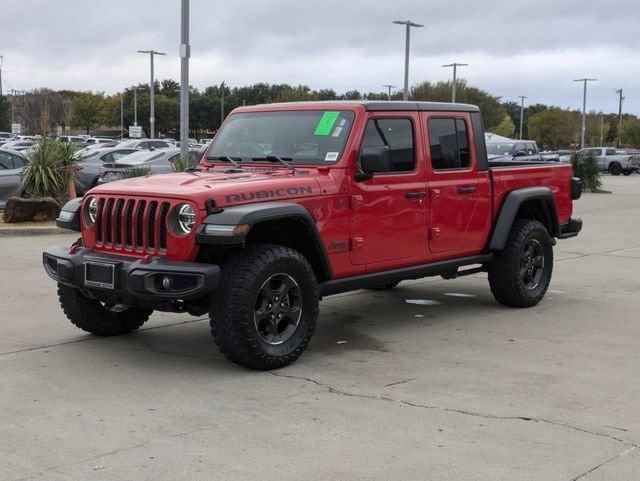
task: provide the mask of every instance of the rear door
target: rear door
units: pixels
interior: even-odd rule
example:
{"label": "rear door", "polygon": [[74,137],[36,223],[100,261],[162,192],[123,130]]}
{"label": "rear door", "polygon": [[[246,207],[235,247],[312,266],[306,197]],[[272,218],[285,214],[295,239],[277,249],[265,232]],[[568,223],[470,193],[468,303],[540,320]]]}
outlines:
{"label": "rear door", "polygon": [[439,258],[476,254],[481,250],[490,213],[490,185],[487,172],[479,173],[470,114],[465,112],[448,113],[424,113],[423,121],[426,126],[426,150],[429,156],[427,160],[428,169],[429,215],[430,222],[429,237],[429,250]]}
{"label": "rear door", "polygon": [[404,112],[400,113],[374,112],[368,118],[360,147],[387,147],[391,150],[392,165],[391,172],[375,172],[372,179],[362,182],[351,181],[350,260],[354,265],[367,265],[367,271],[385,268],[384,262],[392,262],[394,266],[416,263],[425,260],[427,253],[426,171],[422,149],[418,148],[420,140],[419,116],[417,112]]}

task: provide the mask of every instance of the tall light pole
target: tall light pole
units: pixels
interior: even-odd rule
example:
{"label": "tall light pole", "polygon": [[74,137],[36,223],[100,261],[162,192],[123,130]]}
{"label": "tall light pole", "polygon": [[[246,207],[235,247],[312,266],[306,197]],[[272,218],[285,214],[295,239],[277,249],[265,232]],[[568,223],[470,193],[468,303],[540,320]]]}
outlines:
{"label": "tall light pole", "polygon": [[457,67],[469,66],[465,63],[457,63],[455,62],[451,64],[442,65],[442,67],[452,67],[453,69],[452,93],[451,98],[451,102],[454,103],[456,102],[456,98],[457,78]]}
{"label": "tall light pole", "polygon": [[518,96],[521,100],[520,118],[519,135],[519,139],[522,140],[523,134],[523,128],[524,108],[524,100],[528,97],[524,96]]}
{"label": "tall light pole", "polygon": [[224,120],[225,111],[224,98],[224,81],[221,85],[220,110],[221,122],[221,125]]}
{"label": "tall light pole", "polygon": [[406,29],[405,34],[405,55],[404,78],[404,83],[403,100],[408,101],[408,93],[409,83],[408,79],[409,73],[409,63],[410,41],[410,31],[411,27],[421,28],[423,25],[415,23],[410,20],[397,20],[392,22],[395,24],[405,25]]}
{"label": "tall light pole", "polygon": [[582,78],[580,79],[575,79],[574,82],[583,82],[583,96],[582,115],[581,138],[581,149],[585,149],[586,122],[586,101],[587,87],[587,83],[591,81],[597,81],[597,79],[589,78]]}
{"label": "tall light pole", "polygon": [[123,137],[124,127],[124,116],[123,109],[124,105],[123,98],[123,94],[121,91],[120,96],[120,104],[121,109],[120,122],[120,139],[124,138]]}
{"label": "tall light pole", "polygon": [[618,121],[617,147],[621,147],[622,118],[622,108],[623,102],[625,98],[623,95],[623,89],[619,89],[615,91],[617,92],[619,98]]}
{"label": "tall light pole", "polygon": [[189,13],[190,8],[189,4],[189,0],[181,0],[181,43],[180,47],[181,69],[180,96],[180,138],[181,158],[185,161],[188,157],[189,115],[189,60],[190,56],[189,33]]}
{"label": "tall light pole", "polygon": [[152,50],[138,50],[138,54],[139,53],[149,54],[150,58],[150,137],[151,139],[155,138],[155,112],[154,85],[155,81],[154,74],[154,55],[161,55],[163,56],[167,54],[165,53]]}
{"label": "tall light pole", "polygon": [[137,86],[135,86],[133,87],[134,95],[134,126],[137,126]]}
{"label": "tall light pole", "polygon": [[389,84],[384,84],[383,87],[386,87],[388,90],[388,100],[391,100],[391,90],[397,88],[397,86]]}

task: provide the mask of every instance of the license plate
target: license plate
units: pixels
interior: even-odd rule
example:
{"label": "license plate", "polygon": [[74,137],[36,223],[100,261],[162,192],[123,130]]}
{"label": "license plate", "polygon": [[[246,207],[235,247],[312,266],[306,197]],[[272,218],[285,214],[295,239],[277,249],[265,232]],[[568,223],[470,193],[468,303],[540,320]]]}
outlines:
{"label": "license plate", "polygon": [[106,289],[114,289],[115,271],[115,264],[87,261],[85,264],[85,274],[84,285],[91,287],[96,287]]}

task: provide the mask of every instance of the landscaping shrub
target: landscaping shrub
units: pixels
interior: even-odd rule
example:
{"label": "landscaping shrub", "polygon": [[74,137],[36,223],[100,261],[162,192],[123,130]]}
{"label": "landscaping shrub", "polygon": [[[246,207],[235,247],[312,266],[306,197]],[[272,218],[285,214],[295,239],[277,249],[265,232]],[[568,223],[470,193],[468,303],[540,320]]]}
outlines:
{"label": "landscaping shrub", "polygon": [[73,166],[77,163],[76,148],[70,143],[65,143],[55,139],[43,138],[34,145],[26,154],[27,163],[24,169],[23,178],[23,190],[28,197],[51,197],[55,199],[62,205],[69,196],[69,189],[73,176]]}
{"label": "landscaping shrub", "polygon": [[581,179],[584,189],[593,192],[600,191],[602,187],[601,172],[598,167],[596,159],[592,156],[588,156],[579,158],[576,154],[572,154],[571,161],[573,168],[574,176],[578,177]]}

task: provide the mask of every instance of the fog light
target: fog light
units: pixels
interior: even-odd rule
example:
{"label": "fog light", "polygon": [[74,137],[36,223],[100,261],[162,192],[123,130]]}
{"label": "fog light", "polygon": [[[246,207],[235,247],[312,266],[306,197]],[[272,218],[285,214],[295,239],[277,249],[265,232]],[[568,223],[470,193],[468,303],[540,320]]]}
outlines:
{"label": "fog light", "polygon": [[163,289],[168,290],[170,290],[172,285],[171,278],[167,276],[164,276],[162,279],[162,285]]}

